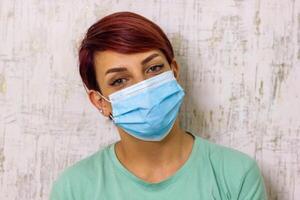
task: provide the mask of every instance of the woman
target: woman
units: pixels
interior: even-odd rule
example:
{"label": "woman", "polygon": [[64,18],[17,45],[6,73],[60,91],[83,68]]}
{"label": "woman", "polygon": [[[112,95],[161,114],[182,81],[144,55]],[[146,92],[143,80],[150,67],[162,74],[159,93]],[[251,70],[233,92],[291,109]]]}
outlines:
{"label": "woman", "polygon": [[65,169],[53,185],[50,200],[92,200],[96,199],[115,200],[122,199],[131,200],[170,199],[174,200],[219,199],[247,199],[256,200],[266,199],[265,186],[259,169],[254,159],[239,151],[209,142],[194,134],[184,130],[179,126],[178,113],[184,97],[184,91],[177,81],[179,76],[179,67],[175,59],[171,44],[164,32],[155,24],[149,20],[137,14],[129,12],[117,12],[103,18],[89,28],[79,50],[80,74],[88,93],[90,101],[105,117],[110,118],[117,127],[121,140],[109,145],[90,156]]}

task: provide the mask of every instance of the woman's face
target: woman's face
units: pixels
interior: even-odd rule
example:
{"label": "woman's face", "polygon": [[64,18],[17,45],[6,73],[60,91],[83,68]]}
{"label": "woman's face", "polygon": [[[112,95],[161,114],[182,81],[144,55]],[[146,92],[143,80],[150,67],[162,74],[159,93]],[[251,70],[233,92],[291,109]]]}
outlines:
{"label": "woman's face", "polygon": [[[170,66],[166,58],[163,53],[159,50],[151,50],[146,52],[129,54],[124,54],[118,53],[114,51],[106,50],[108,51],[95,52],[94,59],[96,78],[101,90],[103,96],[104,96],[109,100],[108,96],[113,93],[120,90],[144,80],[152,77],[162,73],[169,70],[173,70],[175,76],[178,80],[178,66],[174,58]],[[97,109],[102,110],[102,115],[108,116],[112,111],[111,104],[105,100],[95,91],[91,90],[89,93],[89,97],[91,101],[97,108]]]}

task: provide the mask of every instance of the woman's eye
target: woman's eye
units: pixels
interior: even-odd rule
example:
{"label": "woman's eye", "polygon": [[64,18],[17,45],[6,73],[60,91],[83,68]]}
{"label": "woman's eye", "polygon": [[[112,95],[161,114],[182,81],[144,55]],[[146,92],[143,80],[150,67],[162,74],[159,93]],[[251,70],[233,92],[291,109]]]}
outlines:
{"label": "woman's eye", "polygon": [[156,65],[149,68],[148,68],[147,72],[157,72],[161,70],[162,67],[163,69],[164,64],[159,64],[161,65]]}
{"label": "woman's eye", "polygon": [[127,80],[124,78],[119,78],[121,79],[117,79],[113,81],[110,85],[115,86],[121,85],[122,84],[126,82]]}

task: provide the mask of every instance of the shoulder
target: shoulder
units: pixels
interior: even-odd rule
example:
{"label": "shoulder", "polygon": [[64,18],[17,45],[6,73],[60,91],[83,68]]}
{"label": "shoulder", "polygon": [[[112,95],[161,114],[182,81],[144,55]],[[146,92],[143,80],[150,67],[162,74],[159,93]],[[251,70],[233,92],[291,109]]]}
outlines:
{"label": "shoulder", "polygon": [[256,164],[256,162],[254,158],[253,158],[249,155],[239,150],[219,144],[213,142],[203,138],[202,138],[198,137],[201,142],[200,141],[200,146],[202,145],[202,147],[199,147],[205,152],[203,152],[206,159],[207,159],[215,166],[220,166],[228,168],[228,173],[229,171],[233,171],[236,173],[240,171],[242,173],[246,171],[254,165]]}
{"label": "shoulder", "polygon": [[206,163],[210,168],[215,177],[216,181],[220,183],[228,191],[230,191],[231,195],[239,199],[248,199],[247,195],[252,195],[250,199],[266,199],[265,188],[263,178],[256,160],[247,154],[233,148],[227,147],[226,146],[214,143],[206,139],[199,137],[200,143],[200,150],[204,151],[200,154],[203,156]]}
{"label": "shoulder", "polygon": [[51,190],[50,199],[73,199],[75,193],[77,197],[79,193],[82,194],[88,192],[87,188],[92,190],[93,186],[95,186],[98,180],[97,178],[101,177],[101,173],[103,173],[103,166],[105,163],[105,159],[107,159],[107,152],[110,146],[108,145],[94,153],[78,161],[70,166],[66,168],[61,172],[59,174],[55,181],[53,182]]}
{"label": "shoulder", "polygon": [[78,179],[79,178],[89,177],[93,176],[93,173],[98,170],[99,166],[104,158],[104,153],[108,147],[103,147],[105,148],[101,149],[94,153],[78,161],[72,165],[64,169],[60,174],[57,180],[58,181],[66,179],[70,179],[74,178]]}

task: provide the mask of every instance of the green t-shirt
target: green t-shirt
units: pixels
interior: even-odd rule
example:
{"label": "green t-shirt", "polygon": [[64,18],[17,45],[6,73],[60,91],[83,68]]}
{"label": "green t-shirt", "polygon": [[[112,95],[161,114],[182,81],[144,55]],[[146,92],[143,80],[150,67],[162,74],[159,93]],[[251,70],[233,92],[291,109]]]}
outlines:
{"label": "green t-shirt", "polygon": [[114,149],[114,143],[109,145],[86,158],[65,169],[53,184],[50,196],[50,200],[149,200],[225,200],[233,199],[246,200],[262,200],[267,199],[264,182],[256,161],[249,156],[239,151],[213,143],[199,136],[192,134],[195,138],[191,154],[185,163],[172,175],[158,183],[151,183],[143,180],[136,176],[121,164],[116,155]]}

